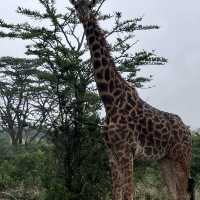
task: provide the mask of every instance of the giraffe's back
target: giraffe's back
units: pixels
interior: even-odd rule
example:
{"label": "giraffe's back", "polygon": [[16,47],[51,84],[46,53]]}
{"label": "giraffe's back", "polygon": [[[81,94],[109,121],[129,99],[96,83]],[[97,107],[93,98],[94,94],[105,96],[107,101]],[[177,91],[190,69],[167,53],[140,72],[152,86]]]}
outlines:
{"label": "giraffe's back", "polygon": [[159,160],[165,157],[172,158],[178,160],[185,159],[191,155],[191,134],[188,128],[182,121],[179,116],[167,112],[161,111],[151,106],[145,102],[141,100],[141,106],[140,113],[136,113],[136,115],[131,117],[135,125],[135,129],[132,130],[135,143],[132,145],[136,147],[136,159],[152,160]]}

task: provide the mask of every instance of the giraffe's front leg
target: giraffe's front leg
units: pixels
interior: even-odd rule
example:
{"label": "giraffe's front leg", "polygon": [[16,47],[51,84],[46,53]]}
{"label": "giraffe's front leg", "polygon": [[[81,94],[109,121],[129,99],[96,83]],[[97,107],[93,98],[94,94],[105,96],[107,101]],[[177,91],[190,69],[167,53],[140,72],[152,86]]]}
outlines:
{"label": "giraffe's front leg", "polygon": [[112,151],[114,150],[109,150],[109,158],[111,166],[112,182],[112,200],[133,200],[133,177],[132,179],[133,173],[133,157],[131,153],[125,149],[123,151],[115,152]]}
{"label": "giraffe's front leg", "polygon": [[111,150],[109,148],[108,152],[111,171],[112,179],[112,200],[122,200],[122,176],[121,169],[120,169],[118,161],[116,160]]}
{"label": "giraffe's front leg", "polygon": [[121,164],[122,170],[122,174],[123,178],[122,176],[123,184],[123,198],[121,199],[126,200],[133,200],[133,192],[134,194],[133,187],[133,157],[131,153],[127,153],[124,158],[122,158]]}

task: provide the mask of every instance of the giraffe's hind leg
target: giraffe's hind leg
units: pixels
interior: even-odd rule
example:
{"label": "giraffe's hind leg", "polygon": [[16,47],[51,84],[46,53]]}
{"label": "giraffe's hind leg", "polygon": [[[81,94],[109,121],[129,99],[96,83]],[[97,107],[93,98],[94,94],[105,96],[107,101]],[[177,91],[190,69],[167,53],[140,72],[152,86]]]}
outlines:
{"label": "giraffe's hind leg", "polygon": [[177,162],[172,160],[166,159],[164,159],[160,161],[161,175],[168,189],[169,195],[172,199],[173,200],[189,200],[189,196],[187,191],[188,185],[188,170],[184,167],[183,166],[181,162]]}
{"label": "giraffe's hind leg", "polygon": [[178,200],[189,200],[189,196],[190,196],[188,192],[188,185],[189,175],[188,171],[189,171],[185,165],[184,166],[182,162],[175,162],[174,165],[174,172],[175,170],[174,174],[176,175],[176,184]]}
{"label": "giraffe's hind leg", "polygon": [[176,179],[174,175],[173,168],[173,164],[169,161],[171,160],[165,159],[164,159],[160,161],[160,165],[161,175],[163,181],[166,186],[167,186],[168,192],[169,195],[167,196],[171,197],[172,200],[177,200],[176,183]]}

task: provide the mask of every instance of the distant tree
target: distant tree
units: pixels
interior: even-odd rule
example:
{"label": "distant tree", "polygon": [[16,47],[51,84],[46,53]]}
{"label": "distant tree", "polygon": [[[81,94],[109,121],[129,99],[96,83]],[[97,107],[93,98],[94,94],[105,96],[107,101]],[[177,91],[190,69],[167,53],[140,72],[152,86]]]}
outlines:
{"label": "distant tree", "polygon": [[34,81],[31,76],[35,69],[34,68],[37,63],[37,60],[16,59],[8,57],[0,58],[0,102],[1,100],[0,107],[0,115],[1,129],[9,134],[11,141],[13,145],[22,144],[23,134],[24,129],[27,125],[28,121],[30,121],[31,103],[31,96],[32,92],[31,85]]}
{"label": "distant tree", "polygon": [[[101,138],[101,117],[99,113],[101,106],[94,83],[93,70],[90,60],[88,48],[86,46],[85,35],[82,30],[78,20],[72,8],[67,7],[64,13],[57,12],[55,1],[51,0],[38,0],[44,11],[38,11],[27,9],[22,7],[18,7],[17,12],[30,18],[36,20],[36,25],[27,23],[17,24],[9,24],[0,19],[0,38],[7,38],[27,40],[31,43],[25,47],[27,48],[26,55],[36,56],[42,63],[41,67],[37,69],[37,78],[39,82],[38,88],[38,93],[34,93],[35,97],[39,103],[35,104],[34,116],[38,119],[44,111],[45,114],[44,122],[48,133],[48,137],[54,144],[56,148],[55,152],[58,164],[57,175],[60,179],[64,189],[68,195],[68,199],[106,199],[109,189],[109,179],[106,179],[108,171],[104,147]],[[110,47],[113,53],[119,71],[124,74],[128,81],[134,84],[138,87],[142,87],[144,83],[150,81],[152,77],[138,77],[137,73],[140,69],[140,65],[160,65],[165,64],[166,59],[158,56],[153,52],[147,52],[143,50],[134,54],[130,52],[137,41],[135,41],[134,36],[135,32],[147,30],[158,29],[158,25],[141,25],[142,18],[135,18],[128,20],[123,20],[121,12],[117,12],[113,14],[101,14],[100,9],[105,1],[98,1],[96,7],[98,18],[103,22],[107,20],[112,20],[113,25],[109,30],[105,32],[107,38],[110,42]],[[53,198],[53,194],[58,195],[55,191],[50,191],[48,199]],[[51,190],[52,186],[47,184],[47,188]]]}
{"label": "distant tree", "polygon": [[46,129],[46,122],[49,112],[53,110],[52,105],[53,103],[49,93],[48,98],[45,94],[46,87],[38,78],[38,68],[42,68],[42,63],[37,59],[27,59],[6,57],[2,57],[0,60],[0,112],[0,127],[3,131],[8,133],[10,137],[11,141],[14,146],[24,143],[26,144],[30,143],[42,133],[45,133]]}

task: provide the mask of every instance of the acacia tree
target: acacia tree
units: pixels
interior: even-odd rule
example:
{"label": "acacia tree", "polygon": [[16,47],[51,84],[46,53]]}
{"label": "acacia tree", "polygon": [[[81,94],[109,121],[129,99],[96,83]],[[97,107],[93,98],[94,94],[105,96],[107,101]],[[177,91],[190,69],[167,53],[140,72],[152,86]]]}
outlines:
{"label": "acacia tree", "polygon": [[[63,13],[57,11],[55,0],[37,0],[44,7],[43,11],[36,11],[21,7],[18,7],[17,12],[30,18],[37,22],[43,21],[49,24],[45,26],[40,23],[31,24],[27,23],[15,24],[9,24],[0,19],[0,27],[3,29],[0,32],[0,38],[11,38],[16,39],[29,40],[30,44],[26,46],[26,55],[36,56],[42,64],[37,70],[37,78],[40,82],[36,90],[35,97],[39,103],[35,108],[34,112],[37,117],[39,113],[45,113],[45,121],[47,129],[53,127],[54,129],[48,132],[48,136],[55,145],[57,157],[59,161],[58,170],[59,174],[63,179],[63,185],[69,199],[99,199],[103,198],[107,195],[108,183],[106,177],[105,157],[100,133],[101,121],[99,113],[101,106],[94,83],[93,72],[88,50],[85,39],[85,35],[81,28],[80,24],[72,8],[67,7]],[[158,25],[141,25],[142,18],[135,18],[127,20],[123,20],[121,12],[116,12],[112,14],[102,14],[100,10],[105,1],[97,1],[96,8],[96,14],[101,23],[111,19],[114,25],[105,32],[107,38],[110,42],[110,47],[119,71],[125,74],[128,81],[140,87],[152,78],[146,77],[138,77],[137,73],[140,69],[140,65],[161,65],[165,63],[167,59],[157,56],[152,52],[141,51],[133,54],[130,51],[137,42],[134,37],[135,31],[142,31],[158,29]],[[47,101],[47,104],[42,104]]]}

